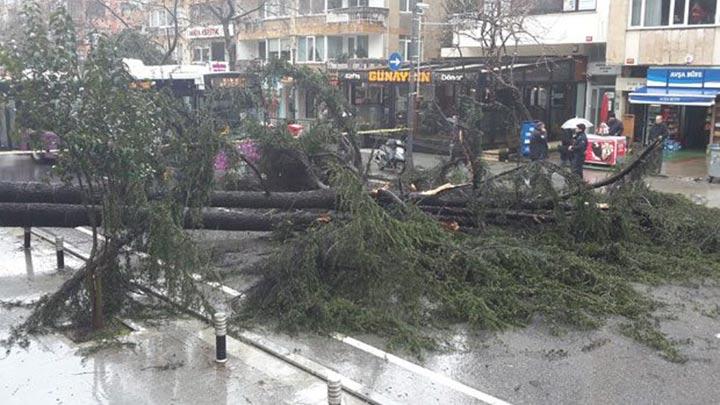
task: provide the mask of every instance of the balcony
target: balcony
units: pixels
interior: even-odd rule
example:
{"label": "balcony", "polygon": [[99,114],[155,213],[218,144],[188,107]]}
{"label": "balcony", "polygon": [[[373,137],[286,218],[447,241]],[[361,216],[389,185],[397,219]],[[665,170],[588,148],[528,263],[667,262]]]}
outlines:
{"label": "balcony", "polygon": [[348,7],[328,10],[323,14],[289,16],[285,18],[259,19],[244,22],[239,26],[238,35],[239,40],[244,40],[298,36],[323,35],[341,35],[350,33],[361,34],[381,34],[385,32],[388,22],[389,9],[380,7]]}
{"label": "balcony", "polygon": [[383,28],[387,27],[387,21],[390,9],[378,7],[348,7],[328,10],[326,16],[326,24],[365,24],[376,25]]}

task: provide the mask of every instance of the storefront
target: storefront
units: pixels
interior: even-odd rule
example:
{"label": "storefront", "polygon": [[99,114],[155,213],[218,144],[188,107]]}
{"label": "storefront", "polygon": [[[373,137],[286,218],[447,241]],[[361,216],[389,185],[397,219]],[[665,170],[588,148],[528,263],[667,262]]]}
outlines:
{"label": "storefront", "polygon": [[[373,69],[365,71],[348,71],[339,73],[339,84],[350,103],[356,110],[357,117],[360,123],[372,128],[389,128],[405,124],[410,83],[416,83],[416,73],[408,70],[392,71],[385,69]],[[433,80],[431,71],[423,71],[420,73],[421,93],[427,98]]]}
{"label": "storefront", "polygon": [[643,143],[647,143],[649,132],[656,116],[661,115],[668,127],[671,138],[681,144],[684,149],[704,151],[708,144],[720,142],[720,110],[717,103],[717,97],[720,92],[720,68],[689,68],[685,67],[669,68],[652,68],[648,69],[646,86],[637,89],[629,95],[629,103],[643,106],[642,111],[636,119],[636,125],[641,125],[640,131]]}
{"label": "storefront", "polygon": [[610,112],[616,110],[618,99],[616,95],[615,83],[616,77],[620,75],[621,71],[620,65],[616,66],[608,65],[603,62],[589,62],[587,69],[588,84],[587,99],[587,112],[584,116],[595,125],[590,129],[593,134],[603,121],[607,123]]}
{"label": "storefront", "polygon": [[[223,28],[221,25],[190,27],[187,32],[187,37],[189,41],[189,50],[192,63],[197,64],[203,63],[210,65],[213,72],[224,72],[229,70],[229,56],[225,46]],[[233,26],[229,26],[231,37],[234,37]]]}

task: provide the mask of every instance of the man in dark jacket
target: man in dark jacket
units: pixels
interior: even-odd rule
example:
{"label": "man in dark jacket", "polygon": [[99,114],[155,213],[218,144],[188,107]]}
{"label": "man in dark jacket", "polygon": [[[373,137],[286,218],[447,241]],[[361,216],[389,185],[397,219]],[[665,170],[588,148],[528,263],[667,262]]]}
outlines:
{"label": "man in dark jacket", "polygon": [[[665,139],[668,137],[669,133],[667,125],[663,121],[663,117],[659,114],[655,119],[655,123],[650,130],[648,140],[648,144],[652,143],[659,138]],[[663,144],[655,148],[650,155],[649,158],[648,170],[649,174],[660,174],[662,166],[663,156]]]}
{"label": "man in dark jacket", "polygon": [[624,128],[623,122],[616,117],[614,112],[610,112],[608,116],[609,116],[607,124],[609,128],[608,135],[611,136],[623,136]]}
{"label": "man in dark jacket", "polygon": [[548,151],[547,132],[545,128],[544,123],[539,121],[536,125],[532,133],[530,140],[530,151],[529,156],[532,161],[545,160],[548,155]]}
{"label": "man in dark jacket", "polygon": [[583,124],[578,124],[576,128],[576,133],[573,144],[568,148],[572,153],[572,172],[578,175],[582,181],[583,178],[583,168],[585,160],[585,155],[588,143],[587,135],[585,134],[586,126]]}

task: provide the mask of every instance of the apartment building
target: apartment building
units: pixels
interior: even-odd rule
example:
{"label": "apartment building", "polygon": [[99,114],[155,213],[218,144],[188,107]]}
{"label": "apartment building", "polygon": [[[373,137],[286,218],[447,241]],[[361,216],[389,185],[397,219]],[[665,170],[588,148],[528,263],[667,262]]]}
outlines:
{"label": "apartment building", "polygon": [[613,0],[610,9],[610,18],[613,23],[609,27],[607,50],[607,57],[610,63],[622,66],[622,71],[616,82],[616,91],[619,96],[618,112],[626,116],[628,121],[633,122],[633,133],[637,140],[645,140],[656,116],[661,114],[669,128],[671,136],[690,152],[696,149],[698,156],[702,156],[708,143],[720,143],[720,110],[717,96],[720,92],[720,11],[717,0]]}
{"label": "apartment building", "polygon": [[[507,45],[508,64],[504,68],[513,72],[514,81],[523,93],[523,101],[535,119],[544,121],[551,132],[557,135],[561,132],[560,125],[569,118],[576,116],[585,117],[596,124],[607,119],[607,111],[614,109],[615,78],[619,72],[619,66],[608,65],[605,57],[610,4],[616,0],[543,0],[528,3],[526,11],[506,10],[507,20],[517,21],[522,27],[523,34],[516,36]],[[476,70],[482,69],[486,49],[479,39],[481,36],[471,21],[466,21],[463,28],[453,34],[453,46],[443,48],[442,55],[445,60],[468,66],[476,66],[475,73],[482,77],[483,73]],[[486,5],[494,5],[498,2],[487,0],[477,8],[481,13]]]}

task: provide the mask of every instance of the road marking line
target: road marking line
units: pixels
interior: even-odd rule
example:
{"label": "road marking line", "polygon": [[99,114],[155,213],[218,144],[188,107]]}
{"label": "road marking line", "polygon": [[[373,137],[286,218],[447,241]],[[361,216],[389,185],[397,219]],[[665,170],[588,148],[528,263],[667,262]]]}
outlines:
{"label": "road marking line", "polygon": [[416,374],[421,375],[452,389],[467,395],[491,405],[511,405],[507,402],[463,384],[448,377],[425,368],[388,353],[350,337],[338,334],[332,336],[337,340],[401,367]]}

